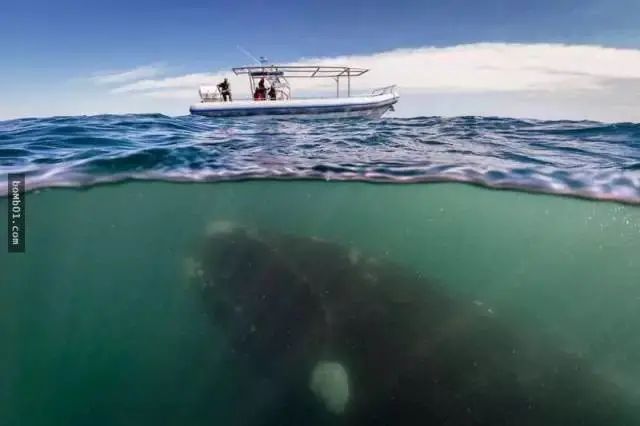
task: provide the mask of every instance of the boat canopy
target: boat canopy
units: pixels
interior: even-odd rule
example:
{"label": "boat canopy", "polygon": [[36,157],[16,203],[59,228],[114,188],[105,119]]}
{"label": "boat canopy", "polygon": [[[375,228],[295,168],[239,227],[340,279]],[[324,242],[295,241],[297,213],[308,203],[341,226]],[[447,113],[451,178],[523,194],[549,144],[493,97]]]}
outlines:
{"label": "boat canopy", "polygon": [[298,66],[263,65],[259,66],[252,66],[231,68],[236,75],[248,74],[251,76],[284,75],[288,78],[335,78],[351,76],[352,77],[357,77],[369,71],[369,69],[358,68],[338,66],[322,66],[312,65]]}
{"label": "boat canopy", "polygon": [[347,78],[347,88],[348,96],[350,96],[350,81],[351,77],[357,77],[362,75],[369,71],[369,69],[351,67],[339,66],[303,65],[268,65],[239,67],[231,68],[236,75],[248,75],[250,82],[250,89],[252,93],[255,87],[254,79],[263,78],[289,88],[289,84],[285,81],[290,78],[333,78],[336,82],[336,86],[337,96],[340,97],[340,78]]}

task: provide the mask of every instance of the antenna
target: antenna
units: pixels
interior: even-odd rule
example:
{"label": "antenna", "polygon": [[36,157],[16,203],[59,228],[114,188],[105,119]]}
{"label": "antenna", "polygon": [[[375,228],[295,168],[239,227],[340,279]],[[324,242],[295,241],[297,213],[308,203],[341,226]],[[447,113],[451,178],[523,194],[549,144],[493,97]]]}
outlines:
{"label": "antenna", "polygon": [[241,46],[237,45],[237,48],[248,57],[259,65],[262,65],[260,61],[253,56],[253,55],[243,48]]}

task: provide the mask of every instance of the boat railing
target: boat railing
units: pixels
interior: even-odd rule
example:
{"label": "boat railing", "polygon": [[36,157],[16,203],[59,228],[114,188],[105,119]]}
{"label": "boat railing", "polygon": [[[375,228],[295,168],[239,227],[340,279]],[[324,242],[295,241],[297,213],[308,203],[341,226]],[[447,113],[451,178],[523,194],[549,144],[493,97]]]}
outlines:
{"label": "boat railing", "polygon": [[390,85],[372,90],[371,95],[373,96],[385,94],[394,94],[396,91],[397,85]]}
{"label": "boat railing", "polygon": [[218,102],[222,101],[222,98],[220,88],[215,86],[201,86],[199,89],[199,94],[202,102]]}

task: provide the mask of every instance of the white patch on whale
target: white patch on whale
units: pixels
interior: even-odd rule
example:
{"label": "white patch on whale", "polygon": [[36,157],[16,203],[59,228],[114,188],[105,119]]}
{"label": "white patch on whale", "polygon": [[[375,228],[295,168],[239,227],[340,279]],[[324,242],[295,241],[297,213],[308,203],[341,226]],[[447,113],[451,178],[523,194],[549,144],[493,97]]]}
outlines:
{"label": "white patch on whale", "polygon": [[220,234],[230,233],[237,228],[237,225],[232,222],[223,220],[217,220],[211,222],[207,224],[205,232],[207,236],[214,236]]}
{"label": "white patch on whale", "polygon": [[204,271],[201,262],[197,261],[191,257],[188,257],[183,260],[183,267],[186,276],[189,281],[187,281],[188,286],[194,284],[194,282],[200,284],[202,288],[214,285],[210,282],[206,282],[204,278]]}
{"label": "white patch on whale", "polygon": [[351,248],[349,251],[348,256],[350,261],[352,265],[356,265],[359,261],[361,257],[361,253],[356,249],[355,248]]}
{"label": "white patch on whale", "polygon": [[183,260],[183,266],[186,276],[190,278],[202,277],[203,273],[202,267],[201,263],[190,257],[188,257]]}
{"label": "white patch on whale", "polygon": [[[484,311],[485,303],[479,300],[475,300],[474,299],[473,304],[483,309]],[[494,311],[492,307],[487,307],[486,309],[486,313],[490,315],[494,315],[495,312]]]}
{"label": "white patch on whale", "polygon": [[310,389],[324,404],[327,410],[335,414],[342,414],[349,399],[349,391],[348,376],[344,367],[339,363],[335,362],[321,361],[316,364],[312,371],[310,383]]}

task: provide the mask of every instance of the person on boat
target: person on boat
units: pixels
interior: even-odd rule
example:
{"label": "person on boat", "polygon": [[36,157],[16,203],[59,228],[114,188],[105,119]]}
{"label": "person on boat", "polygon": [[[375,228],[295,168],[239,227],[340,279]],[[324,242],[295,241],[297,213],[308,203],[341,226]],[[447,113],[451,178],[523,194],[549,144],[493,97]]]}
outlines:
{"label": "person on boat", "polygon": [[266,89],[263,90],[258,87],[255,90],[253,96],[255,101],[256,100],[265,100],[265,91]]}
{"label": "person on boat", "polygon": [[230,89],[230,85],[227,78],[223,78],[225,80],[217,85],[218,89],[219,89],[224,101],[227,101],[227,97],[229,101],[232,101],[231,91]]}
{"label": "person on boat", "polygon": [[257,87],[254,93],[254,99],[257,100],[266,100],[266,96],[267,90],[265,85],[264,78],[262,78],[259,82]]}
{"label": "person on boat", "polygon": [[268,92],[269,99],[272,100],[276,100],[277,96],[276,90],[273,84],[272,84]]}

